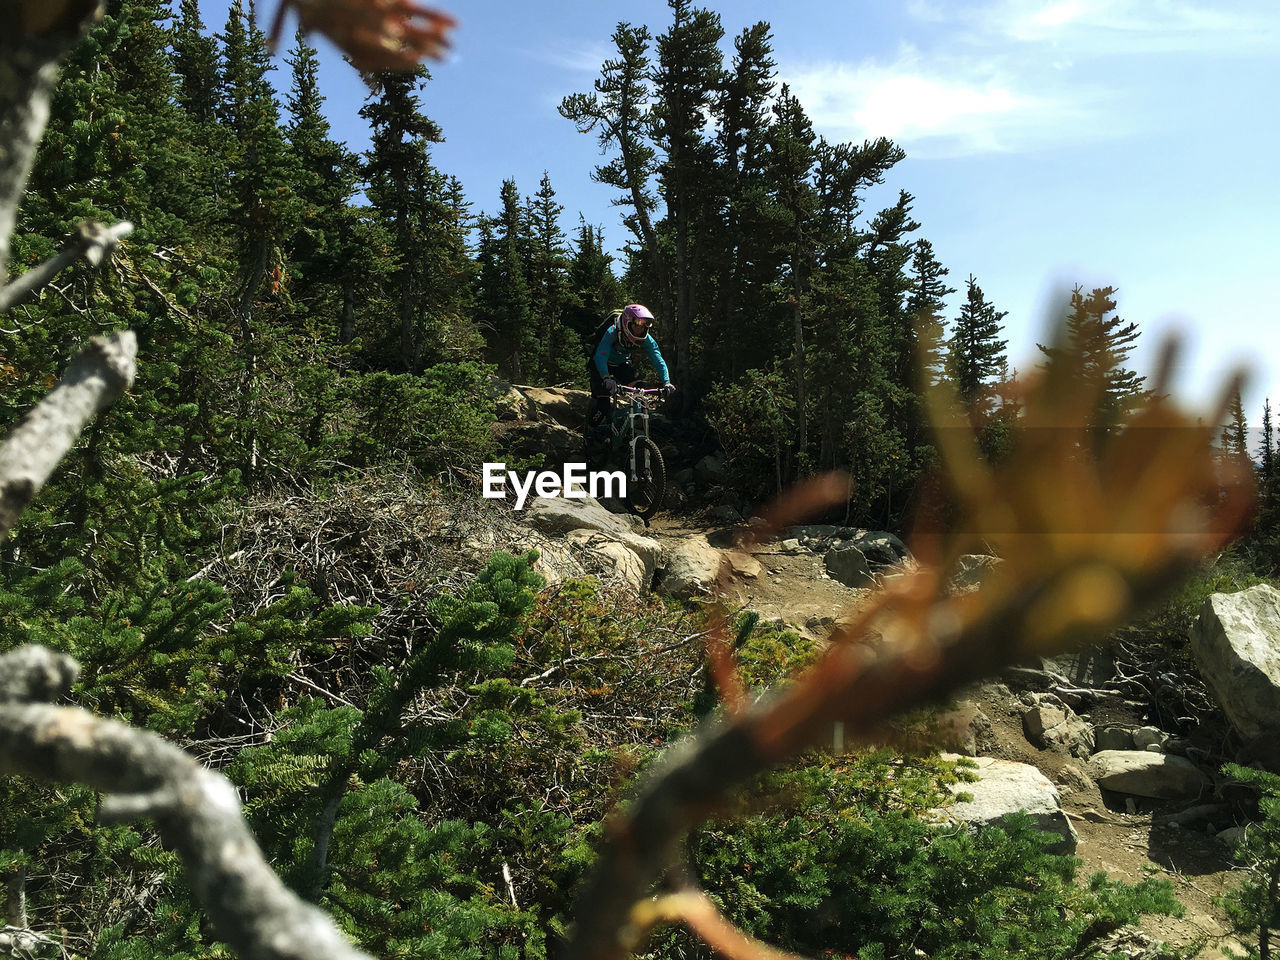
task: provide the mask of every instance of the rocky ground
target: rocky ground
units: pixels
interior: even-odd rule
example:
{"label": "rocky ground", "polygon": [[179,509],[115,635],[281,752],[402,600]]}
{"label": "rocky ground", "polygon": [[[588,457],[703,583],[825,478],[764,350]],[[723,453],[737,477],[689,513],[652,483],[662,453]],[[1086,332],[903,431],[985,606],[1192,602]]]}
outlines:
{"label": "rocky ground", "polygon": [[[1008,809],[1026,809],[1064,836],[1064,844],[1084,861],[1084,877],[1099,871],[1132,882],[1152,875],[1170,880],[1187,913],[1182,919],[1153,917],[1133,939],[1117,941],[1116,951],[1138,957],[1153,938],[1208,959],[1239,948],[1216,899],[1239,882],[1231,860],[1234,808],[1224,803],[1210,742],[1219,731],[1188,729],[1185,716],[1176,730],[1159,730],[1160,715],[1129,688],[1113,683],[1106,656],[1045,662],[1042,669],[1015,670],[969,691],[955,720],[962,751],[980,757],[982,782],[994,785],[996,810],[970,814],[975,823]],[[887,580],[914,564],[904,545],[890,534],[836,526],[794,527],[778,539],[745,552],[734,548],[743,506],[716,492],[723,468],[711,457],[691,448],[672,458],[671,491],[665,510],[648,525],[590,501],[542,500],[517,515],[505,538],[526,539],[543,550],[543,571],[551,580],[583,571],[682,599],[698,599],[717,590],[732,607],[751,610],[820,640],[861,605]],[[494,433],[521,451],[556,450],[555,459],[572,458],[585,397],[572,391],[504,387],[508,413]],[[959,590],[978,589],[985,570],[999,560],[969,557],[952,585]],[[978,785],[964,788],[980,799]]]}

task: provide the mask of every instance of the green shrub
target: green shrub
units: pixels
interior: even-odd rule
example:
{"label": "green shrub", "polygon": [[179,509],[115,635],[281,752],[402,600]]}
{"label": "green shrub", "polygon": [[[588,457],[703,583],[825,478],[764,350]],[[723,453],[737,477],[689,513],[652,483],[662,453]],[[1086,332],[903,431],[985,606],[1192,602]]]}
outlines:
{"label": "green shrub", "polygon": [[1247,956],[1266,959],[1271,955],[1272,933],[1280,928],[1280,775],[1235,764],[1227,764],[1222,771],[1225,775],[1258,790],[1260,821],[1249,826],[1236,858],[1247,870],[1246,878],[1239,888],[1226,896],[1223,903],[1236,933],[1247,936],[1257,934],[1257,944],[1246,944]]}

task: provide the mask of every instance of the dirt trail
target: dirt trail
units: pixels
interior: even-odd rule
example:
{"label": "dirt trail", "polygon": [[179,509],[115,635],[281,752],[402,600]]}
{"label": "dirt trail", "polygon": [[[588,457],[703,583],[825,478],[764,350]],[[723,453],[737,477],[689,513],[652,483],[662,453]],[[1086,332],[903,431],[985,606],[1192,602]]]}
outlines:
{"label": "dirt trail", "polygon": [[[1177,827],[1163,821],[1186,804],[1169,806],[1146,800],[1134,812],[1116,795],[1105,797],[1085,773],[1086,762],[1061,753],[1038,749],[1025,738],[1022,726],[1023,704],[1006,687],[993,683],[978,687],[967,696],[991,719],[991,730],[980,741],[980,754],[1036,765],[1061,790],[1063,806],[1080,837],[1076,855],[1082,859],[1081,879],[1100,871],[1133,883],[1150,876],[1169,880],[1187,912],[1184,918],[1147,917],[1144,932],[1182,950],[1197,946],[1196,960],[1223,957],[1222,947],[1239,946],[1229,937],[1226,916],[1214,900],[1238,884],[1239,876],[1233,872],[1226,845],[1199,826]],[[827,576],[822,558],[804,547],[787,548],[777,541],[760,545],[735,562],[726,599],[733,604],[759,612],[765,620],[780,619],[814,637],[822,637],[869,599],[873,591],[848,588]],[[689,539],[726,546],[729,532],[697,516],[658,515],[647,534],[665,542]],[[1108,722],[1127,719],[1138,726],[1147,720],[1137,715],[1126,718],[1106,716]]]}

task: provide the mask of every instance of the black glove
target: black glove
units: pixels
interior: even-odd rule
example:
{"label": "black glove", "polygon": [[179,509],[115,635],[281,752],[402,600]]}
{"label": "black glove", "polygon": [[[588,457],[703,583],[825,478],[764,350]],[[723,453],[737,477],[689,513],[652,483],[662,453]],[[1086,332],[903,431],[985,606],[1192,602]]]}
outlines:
{"label": "black glove", "polygon": [[670,382],[665,382],[662,388],[665,396],[669,397],[676,392],[676,387]]}
{"label": "black glove", "polygon": [[618,391],[618,383],[612,378],[604,378],[602,382],[605,389],[610,396],[615,396]]}

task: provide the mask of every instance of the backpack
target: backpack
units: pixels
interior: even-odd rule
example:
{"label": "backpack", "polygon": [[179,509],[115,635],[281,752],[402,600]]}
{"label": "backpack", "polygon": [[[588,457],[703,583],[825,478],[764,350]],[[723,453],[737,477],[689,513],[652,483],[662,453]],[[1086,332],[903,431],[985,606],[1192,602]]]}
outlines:
{"label": "backpack", "polygon": [[620,308],[610,313],[595,330],[587,345],[586,356],[589,364],[602,339],[610,327],[620,319],[622,312]]}

